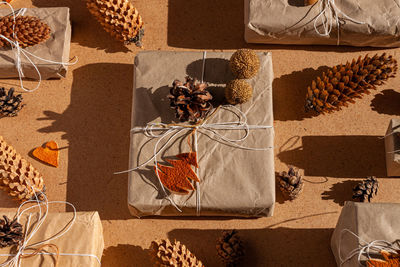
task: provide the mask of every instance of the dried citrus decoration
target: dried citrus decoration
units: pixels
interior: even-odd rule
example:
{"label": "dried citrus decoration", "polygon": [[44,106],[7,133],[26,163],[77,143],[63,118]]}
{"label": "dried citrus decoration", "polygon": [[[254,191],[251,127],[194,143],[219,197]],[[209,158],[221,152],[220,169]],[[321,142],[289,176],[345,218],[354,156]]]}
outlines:
{"label": "dried citrus decoration", "polygon": [[399,250],[396,254],[387,252],[383,250],[380,252],[384,259],[371,259],[367,261],[367,267],[400,267],[400,255]]}
{"label": "dried citrus decoration", "polygon": [[40,147],[36,148],[33,152],[33,156],[42,161],[46,163],[55,167],[58,167],[59,163],[59,156],[58,145],[55,141],[51,141],[46,143],[44,147]]}
{"label": "dried citrus decoration", "polygon": [[175,157],[179,158],[178,160],[174,160],[166,159],[166,162],[170,163],[173,166],[168,166],[160,164],[156,164],[158,168],[154,167],[155,170],[163,185],[169,190],[174,193],[181,194],[188,194],[190,190],[195,190],[189,179],[198,182],[200,181],[195,172],[193,171],[191,166],[198,168],[197,159],[197,152],[190,152],[186,153],[179,154]]}

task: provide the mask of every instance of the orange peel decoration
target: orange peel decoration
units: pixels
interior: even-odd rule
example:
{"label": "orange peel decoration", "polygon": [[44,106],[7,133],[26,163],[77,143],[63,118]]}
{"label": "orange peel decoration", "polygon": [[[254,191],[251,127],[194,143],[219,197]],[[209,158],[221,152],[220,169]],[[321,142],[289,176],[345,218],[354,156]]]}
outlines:
{"label": "orange peel decoration", "polygon": [[59,156],[58,145],[55,141],[51,141],[46,143],[44,147],[39,147],[35,148],[33,152],[33,156],[41,161],[46,163],[55,167],[58,167],[59,163]]}
{"label": "orange peel decoration", "polygon": [[390,253],[386,251],[383,250],[379,252],[383,257],[385,259],[371,259],[367,261],[367,266],[370,267],[400,267],[400,251],[397,251],[397,254]]}
{"label": "orange peel decoration", "polygon": [[196,174],[193,170],[191,166],[198,168],[197,159],[197,152],[190,152],[188,153],[183,153],[176,156],[179,160],[172,160],[166,159],[165,161],[171,164],[173,166],[168,166],[160,164],[157,164],[157,169],[155,166],[154,168],[163,185],[170,191],[177,194],[188,194],[190,190],[195,190],[190,180],[198,182],[200,181]]}

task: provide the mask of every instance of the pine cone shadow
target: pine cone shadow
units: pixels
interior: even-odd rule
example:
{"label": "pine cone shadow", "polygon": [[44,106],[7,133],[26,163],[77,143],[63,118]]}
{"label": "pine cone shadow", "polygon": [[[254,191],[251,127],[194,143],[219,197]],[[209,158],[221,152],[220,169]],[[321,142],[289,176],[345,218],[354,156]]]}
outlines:
{"label": "pine cone shadow", "polygon": [[352,199],[353,189],[359,182],[355,180],[348,180],[346,181],[340,182],[333,184],[329,190],[325,191],[321,194],[323,200],[333,200],[333,201],[341,206],[344,206],[345,201],[353,201]]}
{"label": "pine cone shadow", "polygon": [[132,266],[152,266],[150,259],[149,250],[143,248],[139,246],[130,245],[126,244],[119,244],[116,246],[111,246],[105,249],[102,257],[101,266],[106,267],[125,266],[127,267]]}
{"label": "pine cone shadow", "polygon": [[371,109],[381,114],[396,115],[400,115],[400,93],[392,89],[386,89],[375,95],[374,99],[371,101],[371,105],[369,105],[373,108]]}
{"label": "pine cone shadow", "polygon": [[282,75],[281,77],[274,79],[273,83],[274,119],[281,121],[287,121],[296,120],[300,121],[306,118],[311,118],[318,115],[318,114],[312,111],[306,112],[304,106],[306,97],[307,87],[311,85],[312,81],[329,69],[327,66],[322,66],[317,69],[307,68],[301,71],[295,71],[290,74]]}

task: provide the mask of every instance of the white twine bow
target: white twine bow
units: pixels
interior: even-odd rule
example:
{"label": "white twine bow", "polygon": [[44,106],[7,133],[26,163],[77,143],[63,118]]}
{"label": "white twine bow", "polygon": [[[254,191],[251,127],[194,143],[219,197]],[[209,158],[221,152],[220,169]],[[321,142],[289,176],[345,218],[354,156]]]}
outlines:
{"label": "white twine bow", "polygon": [[[319,7],[320,5],[320,11],[314,20],[314,28],[317,34],[321,36],[329,36],[335,23],[337,27],[337,46],[340,42],[340,30],[341,22],[344,22],[346,20],[350,21],[356,24],[365,24],[365,22],[361,22],[356,20],[345,14],[342,10],[338,8],[334,0],[320,0]],[[322,33],[318,28],[318,24],[322,25]]]}
{"label": "white twine bow", "polygon": [[[7,2],[2,1],[0,4],[6,4],[12,11],[11,15],[14,22],[12,28],[12,37],[14,41],[1,34],[0,33],[0,38],[3,39],[9,43],[15,55],[15,65],[17,69],[20,82],[20,86],[24,91],[29,92],[33,92],[37,90],[40,86],[42,79],[41,73],[38,68],[30,57],[30,56],[40,60],[44,62],[55,64],[68,65],[66,66],[77,64],[78,60],[77,56],[74,62],[59,62],[46,59],[37,56],[21,48],[19,44],[17,36],[15,30],[16,21],[16,17],[22,14],[22,12],[26,12],[22,9],[16,14],[12,6]],[[33,89],[29,90],[24,87],[22,78],[24,77],[22,66],[22,59],[21,55],[25,57],[33,67],[38,75],[38,82],[37,86]]]}
{"label": "white twine bow", "polygon": [[[397,254],[397,250],[399,250],[398,244],[389,242],[385,240],[374,240],[370,242],[367,242],[359,237],[358,235],[348,229],[343,229],[340,234],[338,248],[339,252],[340,266],[341,266],[354,257],[357,256],[357,259],[360,266],[366,266],[362,264],[361,257],[365,254],[369,261],[371,258],[371,251],[378,252],[378,253],[383,250],[388,251],[386,252]],[[345,233],[349,233],[353,236],[359,240],[359,247],[354,249],[348,253],[348,254],[344,260],[341,256],[341,245],[342,237]],[[397,244],[397,248],[395,247]]]}
{"label": "white twine bow", "polygon": [[[31,231],[29,232],[30,227],[31,229],[31,220],[32,214],[29,214],[27,224],[25,230],[25,235],[24,239],[22,243],[15,254],[0,254],[1,257],[13,257],[0,265],[0,267],[8,266],[9,267],[22,267],[21,256],[38,254],[39,255],[57,255],[57,253],[43,252],[35,252],[29,253],[24,250],[31,249],[35,250],[36,247],[46,244],[51,241],[59,238],[66,234],[72,227],[76,219],[76,209],[72,203],[63,201],[51,201],[49,202],[45,194],[41,193],[44,199],[43,201],[40,201],[37,194],[35,194],[35,200],[29,200],[21,204],[18,209],[17,214],[17,221],[19,222],[22,215],[30,210],[34,209],[39,208],[39,214],[37,223],[33,226]],[[39,230],[42,226],[45,221],[48,214],[49,204],[65,204],[71,206],[73,209],[73,217],[69,223],[64,227],[62,231],[51,237],[45,240],[29,245],[29,243],[34,236]],[[100,259],[96,255],[92,254],[63,253],[62,253],[58,253],[58,255],[63,256],[74,256],[89,257],[93,258],[101,265]],[[35,203],[35,205],[26,208],[22,208],[29,203]],[[31,185],[31,189],[34,190],[34,189]]]}

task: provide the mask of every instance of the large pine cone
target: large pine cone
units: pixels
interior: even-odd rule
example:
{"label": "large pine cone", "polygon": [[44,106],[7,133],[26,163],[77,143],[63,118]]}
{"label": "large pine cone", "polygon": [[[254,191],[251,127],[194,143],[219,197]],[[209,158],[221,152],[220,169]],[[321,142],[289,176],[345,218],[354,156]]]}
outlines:
{"label": "large pine cone", "polygon": [[15,245],[19,245],[23,240],[23,229],[21,224],[17,222],[17,218],[11,221],[10,220],[7,216],[3,216],[4,219],[0,219],[0,248],[2,248]]}
{"label": "large pine cone", "polygon": [[387,56],[385,53],[380,56],[376,55],[372,57],[366,56],[363,58],[359,57],[358,60],[353,59],[351,63],[348,62],[344,65],[339,65],[330,69],[320,77],[317,78],[307,90],[306,101],[305,107],[307,112],[309,110],[314,110],[318,113],[333,112],[331,111],[340,110],[342,106],[347,106],[349,102],[354,104],[354,98],[361,98],[364,93],[369,93],[368,89],[375,89],[376,85],[380,85],[389,78],[395,76],[397,69],[397,61],[391,56]]}
{"label": "large pine cone", "polygon": [[[13,16],[8,16],[0,18],[0,33],[9,39],[13,41],[17,41],[22,48],[35,45],[46,41],[50,36],[51,30],[49,26],[36,17],[28,16],[17,16],[15,19],[15,26],[14,30],[16,35],[16,40],[14,38],[13,32],[14,18]],[[0,47],[10,46],[10,43],[3,39],[0,39]]]}
{"label": "large pine cone", "polygon": [[376,196],[379,186],[379,185],[378,181],[375,176],[371,176],[364,180],[356,186],[353,189],[353,194],[352,198],[354,199],[358,199],[360,201],[364,203],[367,199],[369,203],[370,201],[375,194]]}
{"label": "large pine cone", "polygon": [[301,192],[303,188],[303,179],[301,175],[299,173],[298,169],[295,168],[291,166],[289,166],[289,168],[288,172],[281,172],[278,176],[279,187],[282,192],[284,196],[292,200],[296,199]]}
{"label": "large pine cone", "polygon": [[237,265],[244,255],[244,247],[238,235],[236,230],[232,230],[228,231],[223,231],[222,235],[217,241],[216,249],[218,254],[225,265],[229,267],[232,267]]}
{"label": "large pine cone", "polygon": [[28,162],[19,155],[13,147],[9,145],[4,141],[2,136],[0,136],[0,188],[7,192],[11,196],[16,198],[21,201],[25,201],[38,198],[42,201],[45,188],[43,178],[41,174]]}
{"label": "large pine cone", "polygon": [[212,109],[211,99],[212,101],[212,95],[208,92],[206,83],[201,83],[195,79],[190,77],[186,77],[186,82],[184,83],[178,80],[175,80],[168,96],[170,100],[170,106],[176,110],[176,117],[182,122],[188,121],[192,123],[196,123],[200,120],[205,118]]}
{"label": "large pine cone", "polygon": [[19,111],[24,105],[22,102],[23,99],[21,94],[15,95],[14,94],[14,88],[10,88],[8,92],[7,93],[5,87],[1,87],[0,90],[0,116],[7,116],[11,117],[16,116]]}
{"label": "large pine cone", "polygon": [[204,265],[187,249],[185,245],[181,244],[179,241],[175,241],[174,244],[168,239],[164,240],[159,240],[151,242],[150,251],[151,255],[156,266],[169,267],[204,267]]}
{"label": "large pine cone", "polygon": [[114,38],[127,44],[134,43],[138,46],[141,46],[141,41],[144,34],[143,21],[136,8],[127,0],[87,0],[87,7],[92,15],[94,16],[107,32],[111,34]]}

